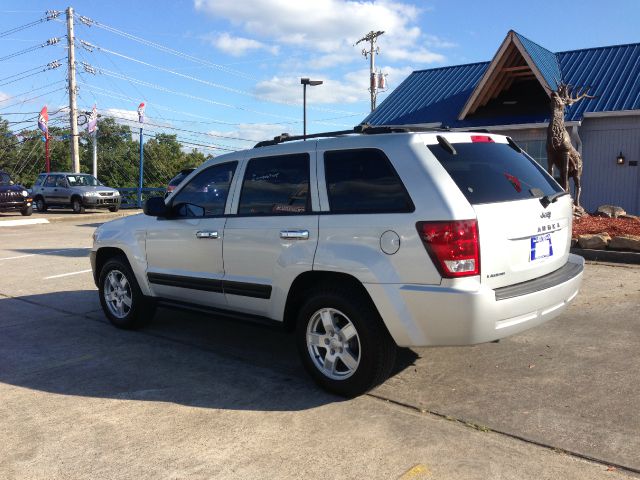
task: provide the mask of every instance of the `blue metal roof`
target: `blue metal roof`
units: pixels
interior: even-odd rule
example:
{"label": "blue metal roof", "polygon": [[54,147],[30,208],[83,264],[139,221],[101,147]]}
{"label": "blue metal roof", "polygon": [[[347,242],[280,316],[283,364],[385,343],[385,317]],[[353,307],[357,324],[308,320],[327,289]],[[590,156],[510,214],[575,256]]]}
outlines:
{"label": "blue metal roof", "polygon": [[[584,99],[567,109],[565,118],[569,121],[582,119],[585,113],[631,110],[640,110],[640,43],[576,50],[553,54],[518,34],[521,41],[551,86],[555,88],[556,71],[549,53],[555,57],[563,81],[575,86],[591,86],[589,93],[598,97],[594,99]],[[488,125],[505,125],[521,123],[547,122],[549,115],[496,117],[490,119],[457,121],[458,115],[488,66],[489,62],[470,64],[416,71],[409,75],[362,123],[377,125],[409,124],[438,122],[453,127]]]}
{"label": "blue metal roof", "polygon": [[550,88],[554,90],[557,88],[557,83],[562,80],[562,75],[559,63],[556,54],[546,49],[520,34],[514,31],[516,37],[520,40],[524,48],[538,68]]}

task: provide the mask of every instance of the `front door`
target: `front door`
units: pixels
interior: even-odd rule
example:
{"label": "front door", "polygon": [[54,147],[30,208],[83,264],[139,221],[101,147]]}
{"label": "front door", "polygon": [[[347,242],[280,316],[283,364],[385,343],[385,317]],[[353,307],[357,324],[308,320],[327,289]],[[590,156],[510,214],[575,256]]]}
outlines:
{"label": "front door", "polygon": [[225,271],[224,289],[229,307],[235,310],[276,319],[280,315],[279,308],[285,300],[290,285],[299,274],[311,270],[318,239],[318,214],[313,212],[312,203],[317,208],[317,189],[315,185],[315,153],[296,153],[292,144],[289,154],[251,158],[246,164],[236,214],[229,217],[226,224],[224,253]]}
{"label": "front door", "polygon": [[146,248],[147,256],[147,276],[155,296],[200,305],[222,308],[226,305],[222,287],[224,271],[222,252],[224,239],[225,207],[237,162],[230,162],[210,167],[202,171],[189,181],[171,200],[171,208],[173,215],[169,218],[156,218],[147,230]]}

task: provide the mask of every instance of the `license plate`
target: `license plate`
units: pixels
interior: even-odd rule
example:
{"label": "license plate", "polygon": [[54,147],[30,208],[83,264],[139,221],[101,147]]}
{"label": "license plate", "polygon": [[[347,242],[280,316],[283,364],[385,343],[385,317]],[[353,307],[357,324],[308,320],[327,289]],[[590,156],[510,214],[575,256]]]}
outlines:
{"label": "license plate", "polygon": [[553,254],[553,250],[551,238],[551,234],[547,234],[545,235],[535,236],[531,238],[531,247],[530,260],[532,261],[544,258],[551,257]]}

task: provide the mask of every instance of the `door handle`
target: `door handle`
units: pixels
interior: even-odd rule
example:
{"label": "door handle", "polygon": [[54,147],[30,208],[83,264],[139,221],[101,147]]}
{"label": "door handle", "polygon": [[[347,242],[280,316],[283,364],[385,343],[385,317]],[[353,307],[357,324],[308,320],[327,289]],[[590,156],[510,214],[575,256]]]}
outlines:
{"label": "door handle", "polygon": [[216,239],[220,238],[217,231],[197,231],[195,235],[196,235],[197,238],[202,239]]}
{"label": "door handle", "polygon": [[280,239],[296,239],[305,240],[309,239],[309,230],[281,230],[280,233]]}

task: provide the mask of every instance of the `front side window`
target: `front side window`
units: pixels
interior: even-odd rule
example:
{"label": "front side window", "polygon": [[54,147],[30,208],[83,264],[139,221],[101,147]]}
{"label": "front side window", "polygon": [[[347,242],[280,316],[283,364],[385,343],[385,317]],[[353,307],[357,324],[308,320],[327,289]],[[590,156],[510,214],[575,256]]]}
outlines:
{"label": "front side window", "polygon": [[237,162],[232,162],[211,167],[204,170],[197,175],[187,184],[180,191],[171,202],[177,209],[177,215],[183,217],[216,216],[224,214],[225,206],[229,190],[237,164]]}
{"label": "front side window", "polygon": [[10,182],[11,180],[9,175],[5,173],[0,173],[0,186],[6,186],[10,185]]}
{"label": "front side window", "polygon": [[43,184],[45,177],[44,175],[39,175],[41,176],[38,176],[34,184],[34,186],[40,186]]}
{"label": "front side window", "polygon": [[60,176],[53,175],[49,175],[47,178],[45,185],[47,187],[55,187],[57,179]]}
{"label": "front side window", "polygon": [[250,159],[244,177],[238,211],[239,215],[266,215],[299,214],[311,211],[309,188],[309,166],[310,158],[307,153]]}
{"label": "front side window", "polygon": [[325,173],[330,210],[335,213],[391,213],[410,212],[414,210],[413,204],[401,181],[386,155],[378,149],[360,149],[356,150],[327,151],[324,155]]}

